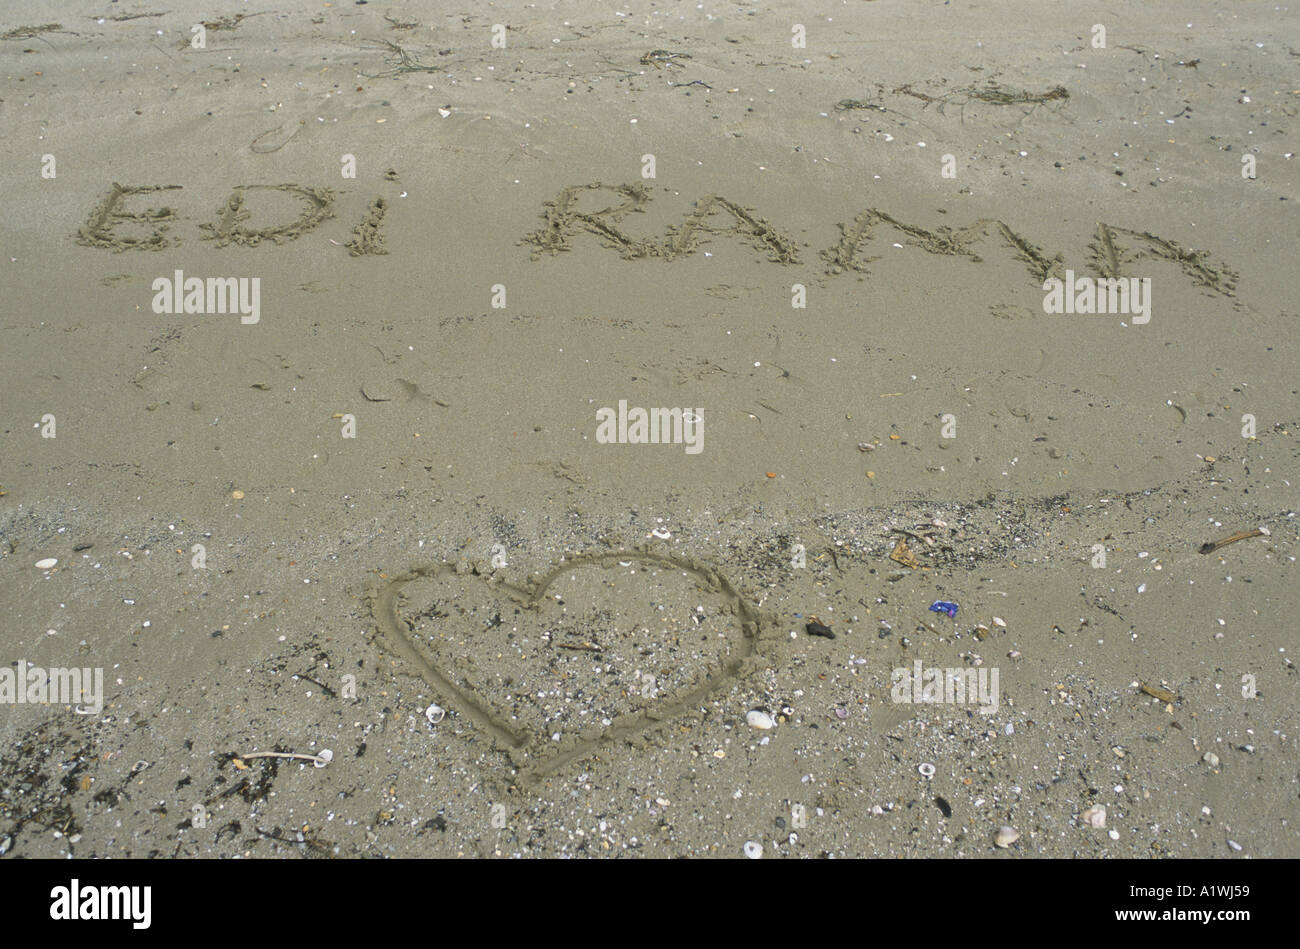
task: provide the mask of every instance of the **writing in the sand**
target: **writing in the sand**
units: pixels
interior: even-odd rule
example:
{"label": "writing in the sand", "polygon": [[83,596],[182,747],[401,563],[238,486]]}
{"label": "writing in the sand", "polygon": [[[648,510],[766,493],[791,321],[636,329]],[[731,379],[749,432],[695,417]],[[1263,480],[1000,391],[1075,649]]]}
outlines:
{"label": "writing in the sand", "polygon": [[[684,219],[661,236],[632,233],[623,223],[629,214],[643,210],[654,198],[643,184],[607,185],[600,182],[567,187],[542,205],[542,225],[517,242],[532,248],[534,257],[577,249],[576,239],[587,236],[586,247],[612,251],[628,261],[651,257],[669,261],[694,254],[705,242],[729,237],[753,249],[764,260],[790,265],[803,265],[799,242],[751,209],[722,195],[704,194],[685,211]],[[984,217],[963,225],[926,227],[869,207],[847,222],[838,222],[840,238],[817,253],[826,273],[869,272],[866,248],[874,242],[892,236],[932,254],[983,261],[976,251],[984,241],[997,241],[1000,251],[1020,262],[1037,285],[1066,277],[1064,255],[1045,251],[1005,221]],[[293,241],[335,217],[336,198],[330,189],[285,184],[236,186],[213,221],[198,224],[204,239],[250,246],[266,242],[277,245]],[[1135,260],[1152,259],[1174,263],[1195,285],[1226,296],[1234,295],[1237,273],[1207,254],[1154,234],[1099,222],[1087,247],[1088,267],[1101,279],[1118,280]],[[128,202],[154,193],[181,191],[181,186],[124,186],[116,183],[93,210],[75,238],[83,245],[113,250],[160,249],[181,243],[173,228],[185,218],[171,206],[129,209]],[[384,218],[373,213],[377,206],[388,208],[381,198],[371,199],[348,241],[331,241],[358,256],[388,253],[383,244]],[[255,204],[261,221],[284,211],[273,202],[287,197],[298,204],[297,216],[281,223],[252,227],[247,224]],[[612,206],[606,206],[611,195],[618,199]]]}

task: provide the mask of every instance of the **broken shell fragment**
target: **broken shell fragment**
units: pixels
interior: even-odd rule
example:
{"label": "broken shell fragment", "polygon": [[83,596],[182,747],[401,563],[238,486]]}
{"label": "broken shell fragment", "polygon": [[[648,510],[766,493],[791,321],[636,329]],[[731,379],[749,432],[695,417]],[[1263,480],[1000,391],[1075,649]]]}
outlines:
{"label": "broken shell fragment", "polygon": [[1080,815],[1080,820],[1087,826],[1095,828],[1104,828],[1106,823],[1106,808],[1102,805],[1093,805],[1083,811]]}
{"label": "broken shell fragment", "polygon": [[762,857],[763,851],[762,845],[753,841],[749,841],[744,844],[743,850],[746,856],[751,859],[758,859]]}
{"label": "broken shell fragment", "polygon": [[1008,848],[1020,838],[1020,833],[1012,827],[1004,825],[998,829],[994,836],[994,842],[996,846],[1003,849]]}
{"label": "broken shell fragment", "polygon": [[746,716],[746,723],[752,728],[765,731],[773,728],[775,724],[774,720],[767,713],[757,710],[750,710]]}
{"label": "broken shell fragment", "polygon": [[324,749],[315,755],[314,767],[319,768],[323,768],[333,760],[333,752],[329,749]]}
{"label": "broken shell fragment", "polygon": [[425,715],[430,724],[435,725],[445,718],[445,709],[436,704],[431,704],[426,710]]}

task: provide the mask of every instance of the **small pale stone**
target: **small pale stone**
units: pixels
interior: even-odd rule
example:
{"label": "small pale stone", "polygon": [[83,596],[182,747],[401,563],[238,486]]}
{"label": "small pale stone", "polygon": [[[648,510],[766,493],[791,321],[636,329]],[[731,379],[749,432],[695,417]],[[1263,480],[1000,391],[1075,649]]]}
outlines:
{"label": "small pale stone", "polygon": [[1206,752],[1203,757],[1203,761],[1212,768],[1216,768],[1220,765],[1220,760],[1217,755],[1212,752]]}
{"label": "small pale stone", "polygon": [[772,718],[764,712],[757,710],[750,710],[746,716],[746,722],[752,728],[765,731],[773,728],[775,724]]}
{"label": "small pale stone", "polygon": [[56,566],[59,561],[55,558],[45,558],[35,563],[35,565],[38,569],[47,570]]}
{"label": "small pale stone", "polygon": [[1086,809],[1080,814],[1080,818],[1087,826],[1095,828],[1104,828],[1106,821],[1106,808],[1102,805],[1095,805]]}

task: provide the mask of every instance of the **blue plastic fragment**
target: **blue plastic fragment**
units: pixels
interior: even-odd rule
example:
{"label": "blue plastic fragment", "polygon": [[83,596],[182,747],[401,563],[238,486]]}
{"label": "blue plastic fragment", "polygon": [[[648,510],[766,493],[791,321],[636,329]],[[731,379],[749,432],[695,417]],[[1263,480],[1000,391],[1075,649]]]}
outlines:
{"label": "blue plastic fragment", "polygon": [[955,617],[959,608],[957,603],[945,601],[936,601],[930,605],[929,610],[936,613],[940,612],[945,613],[951,618]]}

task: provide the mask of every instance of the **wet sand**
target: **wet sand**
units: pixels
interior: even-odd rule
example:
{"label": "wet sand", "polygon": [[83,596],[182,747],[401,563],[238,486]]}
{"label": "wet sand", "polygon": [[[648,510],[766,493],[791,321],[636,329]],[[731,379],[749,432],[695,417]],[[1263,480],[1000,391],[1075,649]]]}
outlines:
{"label": "wet sand", "polygon": [[[0,850],[23,856],[727,856],[894,856],[1297,857],[1294,639],[1298,399],[1295,381],[1295,39],[1276,10],[1128,11],[880,3],[825,9],[800,1],[772,10],[528,5],[421,11],[383,5],[128,6],[34,2],[2,14],[4,199],[0,564],[6,664],[104,670],[102,709],[14,701],[0,712]],[[1044,312],[1045,281],[1150,278],[1146,312]],[[945,681],[997,683],[996,700],[899,701],[919,663]],[[636,409],[680,410],[661,444],[635,444]],[[248,754],[330,749],[328,764]],[[1267,532],[1200,554],[1202,544],[1261,527]],[[1009,849],[993,845],[1003,824],[1021,834]],[[1083,826],[1092,806],[1106,807],[1105,827]]]}

